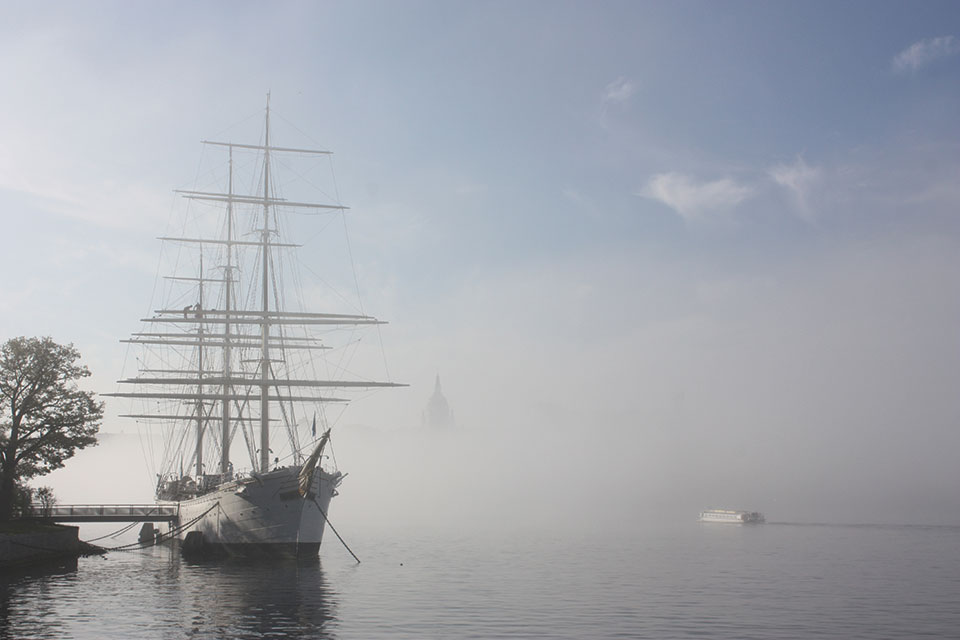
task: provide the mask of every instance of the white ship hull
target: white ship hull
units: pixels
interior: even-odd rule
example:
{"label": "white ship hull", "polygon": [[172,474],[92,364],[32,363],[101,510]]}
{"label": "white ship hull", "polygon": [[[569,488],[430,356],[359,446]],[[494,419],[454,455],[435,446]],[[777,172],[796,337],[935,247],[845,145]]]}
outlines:
{"label": "white ship hull", "polygon": [[342,477],[339,472],[328,473],[318,468],[306,497],[301,497],[298,491],[298,474],[301,467],[286,467],[264,474],[226,483],[205,494],[179,502],[179,538],[191,546],[190,551],[215,554],[317,556],[324,532],[329,504]]}
{"label": "white ship hull", "polygon": [[763,514],[756,512],[725,510],[707,510],[700,513],[698,521],[712,523],[743,524],[757,524],[765,522]]}

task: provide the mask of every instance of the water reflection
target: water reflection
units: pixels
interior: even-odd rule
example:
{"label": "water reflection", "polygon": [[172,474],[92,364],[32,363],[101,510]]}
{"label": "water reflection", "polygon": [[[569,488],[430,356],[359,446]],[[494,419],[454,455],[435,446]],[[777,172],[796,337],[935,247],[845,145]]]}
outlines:
{"label": "water reflection", "polygon": [[229,638],[297,637],[333,638],[332,625],[335,619],[335,601],[319,561],[308,562],[289,560],[252,561],[246,560],[224,560],[197,564],[184,562],[179,568],[182,604],[183,627],[191,636]]}
{"label": "water reflection", "polygon": [[[42,595],[56,589],[56,584],[73,581],[79,565],[76,558],[42,564],[38,566],[18,568],[5,568],[0,571],[0,640],[28,637],[54,638],[60,635],[61,625]],[[24,620],[21,612],[29,602],[30,615]],[[24,598],[24,592],[33,596]]]}
{"label": "water reflection", "polygon": [[334,638],[337,604],[320,562],[277,561],[263,562],[221,560],[196,564],[183,562],[176,548],[154,548],[144,552],[108,555],[106,559],[81,559],[79,565],[51,567],[0,575],[0,640],[67,637],[78,638],[128,637],[147,638]]}

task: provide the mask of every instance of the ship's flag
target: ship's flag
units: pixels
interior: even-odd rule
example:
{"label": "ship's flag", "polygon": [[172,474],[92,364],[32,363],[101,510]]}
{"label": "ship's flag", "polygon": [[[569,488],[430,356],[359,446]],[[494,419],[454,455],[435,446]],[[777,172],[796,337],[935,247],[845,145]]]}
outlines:
{"label": "ship's flag", "polygon": [[327,429],[320,438],[318,445],[302,467],[298,477],[299,483],[299,487],[298,491],[301,497],[306,496],[312,483],[313,477],[324,448],[329,439],[330,429]]}

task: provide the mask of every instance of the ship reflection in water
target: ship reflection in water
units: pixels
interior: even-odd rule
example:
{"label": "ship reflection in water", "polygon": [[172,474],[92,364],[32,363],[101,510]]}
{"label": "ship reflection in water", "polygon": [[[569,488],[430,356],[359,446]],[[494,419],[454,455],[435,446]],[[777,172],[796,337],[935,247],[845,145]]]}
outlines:
{"label": "ship reflection in water", "polygon": [[181,586],[181,612],[192,612],[191,619],[183,621],[183,628],[190,636],[231,638],[299,637],[324,638],[333,637],[330,626],[334,620],[335,606],[330,589],[318,560],[260,560],[252,562],[248,560],[220,560],[208,563],[184,563],[180,566]]}
{"label": "ship reflection in water", "polygon": [[228,559],[196,563],[184,561],[176,547],[154,547],[144,552],[109,554],[106,558],[83,559],[81,569],[59,570],[40,574],[0,576],[0,638],[50,638],[159,637],[236,638],[295,637],[332,638],[337,606],[319,560],[232,561]]}

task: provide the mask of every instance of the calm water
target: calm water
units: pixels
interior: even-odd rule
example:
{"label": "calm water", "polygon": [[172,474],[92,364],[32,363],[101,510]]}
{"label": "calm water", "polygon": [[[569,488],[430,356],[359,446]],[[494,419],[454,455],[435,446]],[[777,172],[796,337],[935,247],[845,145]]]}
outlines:
{"label": "calm water", "polygon": [[378,638],[877,638],[960,637],[960,527],[841,526],[772,524],[752,527],[689,524],[638,532],[631,536],[556,537],[525,535],[482,539],[403,536],[349,540],[363,562],[358,567],[332,537],[325,542],[318,564],[188,564],[166,547],[79,560],[75,568],[0,577],[0,638]]}

